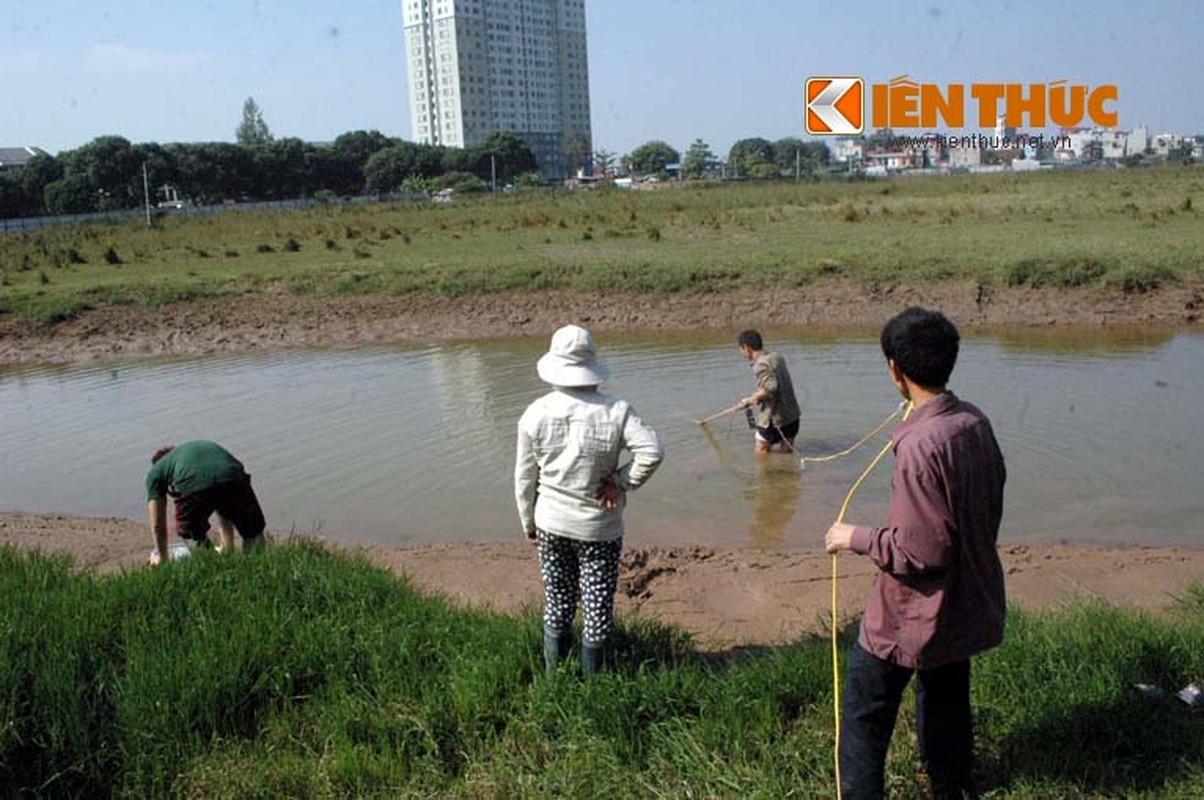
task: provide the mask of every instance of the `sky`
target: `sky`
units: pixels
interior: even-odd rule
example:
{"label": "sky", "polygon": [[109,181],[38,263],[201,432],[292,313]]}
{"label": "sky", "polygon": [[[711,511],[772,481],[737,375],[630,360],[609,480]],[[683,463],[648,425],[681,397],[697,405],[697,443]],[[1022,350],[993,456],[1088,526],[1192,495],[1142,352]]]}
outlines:
{"label": "sky", "polygon": [[[1134,3],[1130,0],[860,1],[819,3],[802,0],[586,0],[594,149],[621,154],[655,138],[683,151],[700,138],[721,156],[742,137],[803,137],[804,84],[811,75],[854,75],[879,84],[904,74],[921,83],[1045,83],[1063,78],[1074,84],[1118,86],[1118,126],[1191,134],[1204,132],[1204,1],[1184,0]],[[117,134],[135,142],[233,141],[245,99],[254,98],[274,136],[327,142],[344,132],[363,129],[411,140],[401,0],[192,0],[188,2],[133,0],[41,0],[19,4],[14,0],[0,13],[0,146],[38,146],[52,154],[82,146],[99,135]]]}

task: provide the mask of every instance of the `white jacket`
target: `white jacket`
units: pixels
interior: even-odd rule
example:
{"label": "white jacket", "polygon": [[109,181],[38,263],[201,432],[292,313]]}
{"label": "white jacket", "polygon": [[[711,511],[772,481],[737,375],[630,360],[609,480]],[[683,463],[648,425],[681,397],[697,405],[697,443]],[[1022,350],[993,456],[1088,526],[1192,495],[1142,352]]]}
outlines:
{"label": "white jacket", "polygon": [[[622,503],[614,512],[602,508],[594,498],[604,480],[612,475],[621,489],[629,492],[644,484],[663,460],[663,451],[655,432],[622,400],[588,389],[558,388],[532,402],[519,420],[515,474],[515,494],[523,532],[530,534],[537,528],[556,535],[587,541],[611,540],[623,536]],[[633,459],[620,467],[619,458],[622,449],[631,450]]]}

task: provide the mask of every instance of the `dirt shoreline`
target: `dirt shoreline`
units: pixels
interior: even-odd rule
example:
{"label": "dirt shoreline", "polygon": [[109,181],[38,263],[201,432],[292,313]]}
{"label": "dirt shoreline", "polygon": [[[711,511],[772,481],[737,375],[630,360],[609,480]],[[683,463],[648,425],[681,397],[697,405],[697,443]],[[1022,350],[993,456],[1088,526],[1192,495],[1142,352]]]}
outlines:
{"label": "dirt shoreline", "polygon": [[166,355],[198,355],[312,347],[346,347],[414,341],[422,342],[544,334],[567,322],[581,323],[597,331],[677,330],[805,325],[839,328],[875,328],[905,305],[919,304],[942,309],[961,327],[1081,325],[1086,326],[1162,326],[1199,328],[1204,300],[1204,278],[1141,293],[1102,288],[1042,289],[986,286],[963,279],[917,285],[867,285],[850,280],[827,279],[800,289],[742,290],[720,293],[677,293],[664,295],[546,291],[451,297],[423,294],[395,296],[315,296],[270,292],[264,295],[176,304],[160,308],[108,307],[88,311],[75,319],[48,326],[0,316],[0,364],[56,363],[65,364]]}
{"label": "dirt shoreline", "polygon": [[[284,293],[181,304],[160,308],[108,307],[50,327],[0,317],[0,364],[71,363],[313,347],[332,347],[546,334],[564,323],[576,322],[600,331],[727,329],[800,325],[872,329],[909,304],[941,308],[962,327],[1081,325],[1101,327],[1148,326],[1199,329],[1204,278],[1139,294],[1112,289],[1043,290],[981,286],[975,281],[949,281],[918,286],[871,286],[833,278],[800,289],[650,295],[550,292],[444,297],[430,295],[314,297]],[[705,648],[784,642],[820,629],[831,612],[831,559],[823,553],[633,546],[625,553],[618,599],[619,614],[647,616],[683,627]],[[1152,610],[1164,608],[1190,581],[1204,579],[1204,548],[1097,548],[1006,543],[1001,547],[1011,600],[1025,607],[1042,608],[1076,597],[1100,597],[1114,603]],[[533,552],[525,543],[362,548],[373,562],[410,577],[418,587],[464,602],[510,611],[540,604],[541,589]],[[143,524],[126,519],[27,514],[5,510],[0,513],[0,542],[70,555],[81,568],[107,572],[141,567],[151,546]],[[857,614],[874,572],[866,559],[840,558],[839,604],[846,617]]]}
{"label": "dirt shoreline", "polygon": [[[784,643],[823,630],[831,611],[831,558],[820,552],[767,553],[754,550],[633,546],[624,553],[616,606],[620,615],[653,619],[686,629],[703,649]],[[1009,599],[1022,608],[1043,609],[1078,598],[1099,598],[1114,604],[1157,612],[1166,609],[1191,582],[1204,580],[1204,549],[1132,547],[1089,548],[1056,544],[1003,544],[1000,550],[1005,569]],[[446,544],[346,548],[399,575],[406,574],[419,589],[448,596],[456,602],[512,612],[540,605],[542,593],[534,551],[524,542],[496,544]],[[152,544],[144,524],[128,519],[0,512],[0,543],[73,557],[77,567],[103,573],[142,568]],[[858,614],[875,570],[865,558],[842,556],[839,562],[838,604],[845,619]]]}

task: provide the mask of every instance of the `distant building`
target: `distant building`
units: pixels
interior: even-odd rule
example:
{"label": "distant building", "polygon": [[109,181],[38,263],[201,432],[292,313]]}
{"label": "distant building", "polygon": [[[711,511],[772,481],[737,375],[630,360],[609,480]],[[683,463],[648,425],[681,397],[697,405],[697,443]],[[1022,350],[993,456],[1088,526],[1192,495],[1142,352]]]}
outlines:
{"label": "distant building", "polygon": [[908,146],[899,150],[869,153],[865,157],[865,164],[869,167],[880,167],[888,172],[894,172],[906,170],[925,168],[926,164],[925,149]]}
{"label": "distant building", "polygon": [[860,138],[850,137],[838,137],[833,141],[832,156],[833,160],[843,163],[860,161],[863,155],[863,150],[864,140]]}
{"label": "distant building", "polygon": [[1127,144],[1129,133],[1119,129],[1102,129],[1099,136],[1101,147],[1102,158],[1106,160],[1117,160],[1123,158],[1127,153]]}
{"label": "distant building", "polygon": [[49,154],[39,148],[33,147],[0,147],[0,172],[16,171],[24,167],[26,163],[36,156]]}
{"label": "distant building", "polygon": [[1135,139],[1132,132],[1110,128],[1093,127],[1095,128],[1064,128],[1059,131],[1058,137],[1059,145],[1054,157],[1061,161],[1097,162],[1103,160],[1118,160],[1129,154],[1134,142],[1140,139],[1140,135]]}
{"label": "distant building", "polygon": [[1023,160],[1023,148],[1011,147],[1013,148],[1001,148],[988,151],[989,156],[988,163],[995,164],[1010,165],[1015,161]]}
{"label": "distant building", "polygon": [[457,147],[477,146],[494,132],[511,132],[523,139],[534,153],[541,172],[548,178],[562,179],[591,162],[592,144],[584,0],[402,0],[411,103],[411,127],[417,142]]}
{"label": "distant building", "polygon": [[967,169],[971,167],[976,167],[982,163],[982,150],[977,147],[950,147],[948,153],[947,166],[951,169]]}
{"label": "distant building", "polygon": [[1181,142],[1181,137],[1172,133],[1160,133],[1153,137],[1150,144],[1157,156],[1164,158],[1168,157],[1172,151],[1180,146]]}
{"label": "distant building", "polygon": [[1148,128],[1144,125],[1140,125],[1133,128],[1129,133],[1126,140],[1125,149],[1125,155],[1143,155],[1149,144],[1149,137]]}
{"label": "distant building", "polygon": [[1006,116],[1002,115],[998,115],[996,119],[996,124],[994,130],[995,141],[1000,143],[1000,147],[1010,146],[1010,143],[1015,139],[1017,130],[1014,126],[1007,126],[1005,123]]}
{"label": "distant building", "polygon": [[1035,159],[1031,158],[1013,158],[1010,162],[1010,168],[1015,172],[1023,172],[1039,170],[1043,168],[1043,164]]}
{"label": "distant building", "polygon": [[1061,160],[1084,159],[1090,155],[1091,145],[1097,140],[1092,128],[1064,128],[1059,132],[1063,142],[1067,142],[1058,150],[1058,155]]}

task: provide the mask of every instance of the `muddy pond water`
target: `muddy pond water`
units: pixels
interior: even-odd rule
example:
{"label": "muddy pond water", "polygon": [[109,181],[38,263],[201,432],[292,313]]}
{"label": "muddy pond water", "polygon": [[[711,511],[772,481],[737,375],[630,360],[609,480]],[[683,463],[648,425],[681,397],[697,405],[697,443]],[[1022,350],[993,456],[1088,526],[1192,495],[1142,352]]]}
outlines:
{"label": "muddy pond water", "polygon": [[[525,405],[546,390],[533,368],[547,341],[542,338],[332,351],[301,351],[66,367],[23,367],[0,370],[0,510],[144,518],[143,481],[151,453],[159,443],[209,437],[228,446],[250,470],[273,531],[314,533],[341,542],[405,543],[509,540],[519,537],[512,493],[515,424]],[[1007,540],[1149,545],[1198,545],[1204,532],[1204,335],[1168,331],[1058,330],[978,332],[967,336],[950,387],[992,418],[1009,470],[1002,537]],[[838,461],[799,469],[797,457],[757,457],[741,415],[702,428],[690,421],[730,405],[751,390],[751,372],[728,334],[709,332],[597,336],[598,346],[614,375],[606,389],[629,400],[662,437],[668,456],[659,474],[633,498],[628,511],[628,542],[796,550],[818,549],[847,489],[887,436]],[[784,354],[803,397],[803,426],[797,445],[807,456],[839,451],[876,426],[897,404],[875,336],[788,329],[765,331],[768,345]],[[858,491],[847,520],[875,524],[887,510],[890,458]]]}

